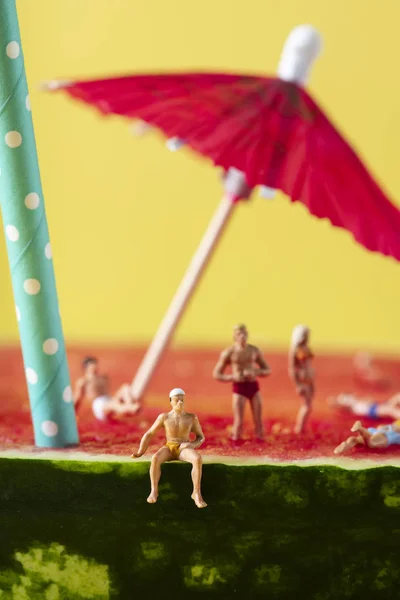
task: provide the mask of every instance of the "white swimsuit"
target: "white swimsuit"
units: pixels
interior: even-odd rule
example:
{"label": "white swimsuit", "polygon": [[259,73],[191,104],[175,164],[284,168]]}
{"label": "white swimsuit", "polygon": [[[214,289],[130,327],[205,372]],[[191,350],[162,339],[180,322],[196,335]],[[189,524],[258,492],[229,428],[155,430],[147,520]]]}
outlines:
{"label": "white swimsuit", "polygon": [[92,410],[94,415],[97,419],[102,421],[106,420],[107,416],[105,412],[105,407],[111,402],[111,398],[107,395],[103,395],[98,397],[93,401],[92,406]]}

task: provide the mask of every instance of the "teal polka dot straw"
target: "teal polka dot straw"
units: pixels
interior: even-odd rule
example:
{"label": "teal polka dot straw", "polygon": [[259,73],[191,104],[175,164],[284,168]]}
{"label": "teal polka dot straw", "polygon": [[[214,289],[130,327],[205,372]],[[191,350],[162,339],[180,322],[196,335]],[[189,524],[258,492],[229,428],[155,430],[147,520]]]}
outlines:
{"label": "teal polka dot straw", "polygon": [[51,249],[40,177],[32,119],[15,0],[0,0],[0,201],[6,240],[26,377],[34,429],[35,444],[40,447],[63,447],[79,443],[71,387],[56,289]]}

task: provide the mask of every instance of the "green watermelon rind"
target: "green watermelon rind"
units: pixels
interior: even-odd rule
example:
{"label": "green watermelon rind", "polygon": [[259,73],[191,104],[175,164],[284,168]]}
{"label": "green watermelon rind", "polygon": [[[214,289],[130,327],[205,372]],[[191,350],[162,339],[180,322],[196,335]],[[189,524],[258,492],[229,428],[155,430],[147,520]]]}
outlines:
{"label": "green watermelon rind", "polygon": [[[77,457],[50,459],[43,453],[40,458],[0,457],[0,528],[1,550],[0,590],[7,599],[18,586],[29,586],[29,600],[57,597],[86,598],[130,598],[154,595],[180,600],[189,596],[205,598],[303,598],[318,600],[346,598],[395,598],[400,584],[398,553],[400,542],[400,470],[395,466],[382,464],[366,466],[355,460],[345,459],[347,467],[320,463],[275,464],[227,459],[206,458],[203,470],[203,493],[209,507],[199,510],[191,499],[190,464],[172,463],[163,465],[159,501],[152,506],[145,501],[149,491],[149,460],[102,459],[96,456],[83,461]],[[107,582],[102,582],[102,594],[75,586],[73,593],[61,586],[74,584],[70,577],[61,577],[71,560],[77,556],[83,565],[102,565],[100,573],[107,573]],[[29,557],[51,556],[51,566],[37,566]]]}

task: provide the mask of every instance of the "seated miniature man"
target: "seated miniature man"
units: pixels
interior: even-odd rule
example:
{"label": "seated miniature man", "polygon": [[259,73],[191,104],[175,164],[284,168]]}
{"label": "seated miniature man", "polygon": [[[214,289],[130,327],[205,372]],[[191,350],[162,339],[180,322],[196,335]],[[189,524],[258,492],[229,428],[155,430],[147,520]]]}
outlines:
{"label": "seated miniature man", "polygon": [[[202,460],[201,455],[195,450],[201,445],[205,439],[198,417],[194,414],[185,412],[184,407],[185,392],[179,388],[174,388],[169,394],[171,409],[168,413],[160,414],[152,426],[143,436],[137,453],[132,454],[131,458],[139,458],[145,453],[152,439],[158,430],[165,428],[166,442],[152,457],[150,470],[151,490],[147,502],[152,504],[157,502],[158,494],[158,485],[161,475],[161,463],[178,460],[188,462],[193,465],[192,472],[193,492],[191,496],[198,508],[203,508],[207,506],[201,494]],[[195,433],[195,439],[190,441],[190,433]]]}
{"label": "seated miniature man", "polygon": [[84,398],[91,402],[92,411],[97,420],[104,421],[111,418],[129,416],[137,414],[141,407],[140,402],[132,397],[130,384],[123,384],[111,398],[109,392],[109,384],[107,375],[98,374],[98,360],[94,357],[86,357],[82,364],[84,374],[76,382],[74,393],[74,402],[76,411],[78,411]]}
{"label": "seated miniature man", "polygon": [[400,445],[400,420],[398,420],[389,425],[380,425],[376,428],[367,428],[363,427],[360,421],[356,421],[351,430],[358,435],[352,436],[335,448],[334,453],[341,454],[357,445],[366,445],[370,448],[385,448],[392,445]]}

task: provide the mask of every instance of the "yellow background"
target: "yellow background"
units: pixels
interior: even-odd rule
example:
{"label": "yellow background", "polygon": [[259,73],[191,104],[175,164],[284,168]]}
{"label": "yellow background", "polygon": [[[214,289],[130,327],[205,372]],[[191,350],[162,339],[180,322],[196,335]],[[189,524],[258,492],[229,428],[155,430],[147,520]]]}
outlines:
{"label": "yellow background", "polygon": [[[55,78],[82,78],[151,70],[200,69],[274,73],[284,41],[292,26],[309,22],[321,30],[325,49],[313,69],[309,89],[352,143],[393,198],[400,197],[399,141],[400,137],[400,81],[398,76],[400,1],[391,0],[201,0],[17,0],[20,23],[65,335],[69,342],[118,343],[131,344],[147,342],[154,333],[222,193],[218,173],[208,162],[185,150],[169,154],[157,133],[136,140],[123,119],[102,117],[90,109],[59,94],[53,95],[38,91],[40,81]],[[176,336],[176,342],[190,344],[226,343],[235,321],[246,321],[255,341],[273,346],[286,347],[292,326],[301,321],[312,326],[314,346],[336,348],[366,348],[390,351],[400,350],[399,300],[400,294],[399,265],[390,259],[371,254],[354,243],[349,234],[311,217],[302,206],[293,206],[281,195],[271,202],[258,198],[240,207]],[[15,342],[18,337],[4,239],[0,239],[0,342]]]}

